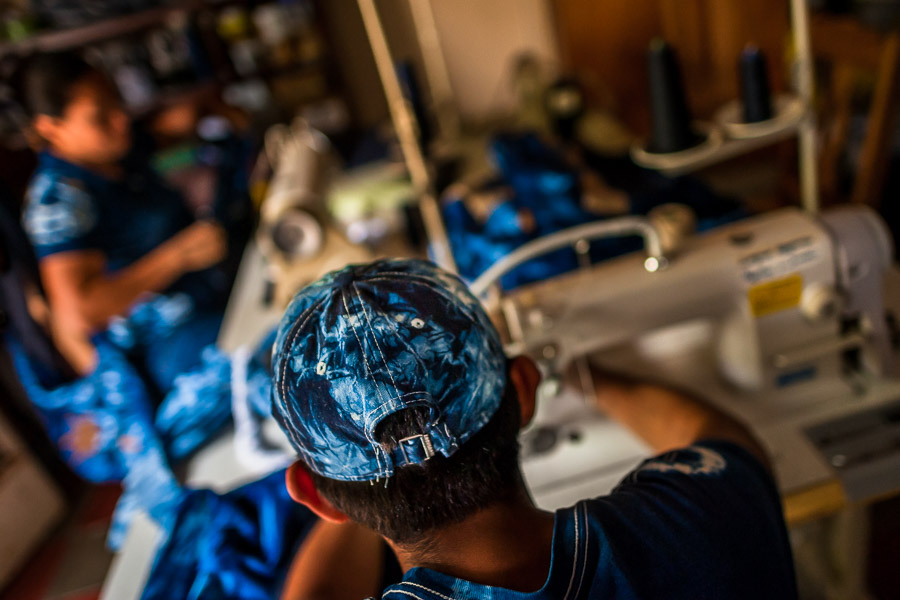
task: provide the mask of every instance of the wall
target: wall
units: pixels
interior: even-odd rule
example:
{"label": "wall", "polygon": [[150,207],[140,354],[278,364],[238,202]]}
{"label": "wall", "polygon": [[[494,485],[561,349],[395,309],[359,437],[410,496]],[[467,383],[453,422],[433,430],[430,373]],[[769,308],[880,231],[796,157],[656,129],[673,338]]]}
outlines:
{"label": "wall", "polygon": [[546,65],[555,70],[559,60],[551,11],[547,0],[432,0],[436,23],[449,72],[450,79],[460,112],[464,119],[480,119],[508,111],[513,101],[510,69],[516,57],[526,51],[533,53]]}
{"label": "wall", "polygon": [[[548,0],[431,0],[435,16],[435,20],[456,100],[463,118],[480,120],[509,109],[513,99],[508,69],[515,56],[525,50],[533,52],[551,67],[558,63],[554,28]],[[321,3],[333,47],[355,112],[361,124],[371,125],[387,117],[386,104],[356,1],[341,0]],[[379,0],[378,5],[394,57],[412,60],[422,74],[422,62],[407,0]]]}
{"label": "wall", "polygon": [[648,125],[646,50],[651,39],[659,35],[670,42],[678,53],[689,103],[696,117],[708,119],[720,105],[738,94],[737,60],[741,50],[749,41],[757,44],[767,56],[770,69],[770,80],[776,90],[786,88],[785,48],[788,37],[788,2],[783,0],[631,0],[552,0],[564,67],[592,84],[593,100],[599,101],[615,111],[634,131],[646,133]]}

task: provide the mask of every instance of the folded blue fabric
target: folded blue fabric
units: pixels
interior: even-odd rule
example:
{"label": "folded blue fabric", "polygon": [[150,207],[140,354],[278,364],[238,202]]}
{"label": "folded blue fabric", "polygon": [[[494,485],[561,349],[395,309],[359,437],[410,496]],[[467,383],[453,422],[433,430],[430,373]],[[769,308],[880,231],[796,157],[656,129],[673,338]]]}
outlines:
{"label": "folded blue fabric", "polygon": [[282,470],[221,496],[209,490],[196,490],[188,492],[179,506],[172,533],[157,554],[142,596],[142,600],[222,600],[226,599],[267,600],[278,597],[295,551],[317,520],[313,513],[289,497],[284,482],[285,474]]}

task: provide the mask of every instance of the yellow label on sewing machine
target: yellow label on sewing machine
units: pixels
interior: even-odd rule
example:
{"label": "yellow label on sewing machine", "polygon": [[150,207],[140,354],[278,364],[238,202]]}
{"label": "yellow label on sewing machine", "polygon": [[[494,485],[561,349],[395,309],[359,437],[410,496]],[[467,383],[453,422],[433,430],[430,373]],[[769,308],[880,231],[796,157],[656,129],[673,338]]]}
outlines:
{"label": "yellow label on sewing machine", "polygon": [[752,312],[755,317],[760,317],[784,310],[796,307],[800,302],[803,288],[803,280],[801,275],[793,275],[785,278],[754,286],[748,290],[748,298]]}

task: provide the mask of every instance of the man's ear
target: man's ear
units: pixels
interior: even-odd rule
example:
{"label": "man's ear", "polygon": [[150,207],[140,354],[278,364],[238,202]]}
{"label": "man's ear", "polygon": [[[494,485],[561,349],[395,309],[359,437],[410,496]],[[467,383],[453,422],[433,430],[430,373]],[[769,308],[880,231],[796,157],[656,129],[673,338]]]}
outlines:
{"label": "man's ear", "polygon": [[39,114],[33,119],[32,126],[33,131],[44,140],[53,144],[58,135],[59,126],[56,118],[45,114]]}
{"label": "man's ear", "polygon": [[335,523],[341,523],[349,521],[349,517],[334,507],[325,499],[320,496],[308,471],[303,463],[296,460],[286,471],[285,477],[287,490],[292,499],[304,505],[323,520]]}
{"label": "man's ear", "polygon": [[509,380],[515,390],[519,403],[521,415],[521,427],[525,427],[533,418],[535,411],[537,389],[541,379],[540,373],[533,360],[525,356],[516,356],[510,361],[509,370]]}

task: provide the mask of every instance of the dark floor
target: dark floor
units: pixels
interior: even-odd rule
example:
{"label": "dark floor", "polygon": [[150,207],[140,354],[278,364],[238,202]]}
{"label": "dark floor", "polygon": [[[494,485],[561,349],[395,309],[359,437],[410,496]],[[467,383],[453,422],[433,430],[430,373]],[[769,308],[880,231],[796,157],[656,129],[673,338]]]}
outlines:
{"label": "dark floor", "polygon": [[94,486],[88,489],[67,521],[41,548],[0,597],[4,600],[97,600],[113,555],[105,548],[105,539],[113,509],[120,494],[120,485]]}

